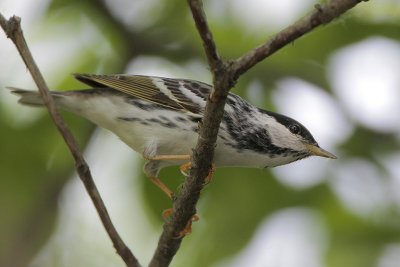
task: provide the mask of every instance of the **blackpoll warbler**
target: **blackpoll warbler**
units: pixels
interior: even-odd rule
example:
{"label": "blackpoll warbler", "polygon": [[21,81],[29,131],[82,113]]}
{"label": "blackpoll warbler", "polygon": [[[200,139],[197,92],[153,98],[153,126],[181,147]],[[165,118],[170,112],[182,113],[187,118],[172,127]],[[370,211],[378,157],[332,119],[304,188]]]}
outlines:
{"label": "blackpoll warbler", "polygon": [[[88,89],[64,92],[51,92],[58,107],[85,117],[96,124],[113,132],[126,144],[149,160],[145,165],[144,170],[147,176],[171,198],[172,193],[157,177],[160,170],[166,166],[182,164],[190,159],[190,154],[197,140],[198,123],[202,117],[207,97],[211,89],[210,85],[197,81],[185,79],[175,79],[146,76],[118,75],[101,75],[75,74],[76,78],[92,87]],[[258,108],[250,104],[235,94],[230,93],[226,101],[225,112],[219,131],[215,150],[214,163],[216,167],[231,166],[237,166],[263,168],[282,165],[314,155],[335,159],[334,155],[320,148],[318,144],[308,130],[300,123],[286,116]],[[20,96],[19,103],[33,106],[42,105],[42,100],[38,92],[12,88],[13,92]]]}

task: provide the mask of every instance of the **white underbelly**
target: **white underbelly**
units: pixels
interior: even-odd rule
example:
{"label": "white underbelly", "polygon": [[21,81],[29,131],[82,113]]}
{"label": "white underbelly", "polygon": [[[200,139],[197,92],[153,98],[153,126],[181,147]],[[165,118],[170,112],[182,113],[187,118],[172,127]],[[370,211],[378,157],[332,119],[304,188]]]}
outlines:
{"label": "white underbelly", "polygon": [[115,132],[120,138],[123,141],[133,149],[143,155],[143,152],[151,146],[154,146],[154,154],[159,155],[184,155],[191,154],[192,148],[196,145],[197,137],[197,133],[189,130],[178,130],[174,128],[171,129],[159,126],[150,126],[134,124],[127,122],[128,123],[121,122],[117,128],[119,129]]}
{"label": "white underbelly", "polygon": [[[197,123],[190,120],[186,114],[177,111],[165,109],[157,109],[147,110],[126,102],[124,98],[120,96],[107,95],[105,96],[91,97],[84,99],[78,99],[69,97],[62,100],[61,106],[70,111],[86,118],[103,128],[107,129],[114,133],[124,142],[134,150],[141,154],[151,144],[157,144],[157,149],[156,153],[161,155],[166,154],[189,154],[197,141],[197,134],[193,129],[197,127]],[[145,101],[137,100],[143,104],[150,105]]]}

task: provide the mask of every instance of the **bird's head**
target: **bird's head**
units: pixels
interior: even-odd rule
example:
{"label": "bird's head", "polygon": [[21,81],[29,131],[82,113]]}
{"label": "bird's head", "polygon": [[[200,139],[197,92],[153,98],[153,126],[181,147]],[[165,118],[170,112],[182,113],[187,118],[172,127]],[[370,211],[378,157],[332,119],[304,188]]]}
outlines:
{"label": "bird's head", "polygon": [[267,114],[269,117],[269,122],[265,126],[268,133],[270,145],[278,150],[275,154],[281,159],[277,160],[275,166],[286,164],[297,160],[311,156],[319,156],[334,159],[338,158],[335,155],[321,148],[307,129],[307,128],[297,121],[281,114],[263,110],[262,112]]}

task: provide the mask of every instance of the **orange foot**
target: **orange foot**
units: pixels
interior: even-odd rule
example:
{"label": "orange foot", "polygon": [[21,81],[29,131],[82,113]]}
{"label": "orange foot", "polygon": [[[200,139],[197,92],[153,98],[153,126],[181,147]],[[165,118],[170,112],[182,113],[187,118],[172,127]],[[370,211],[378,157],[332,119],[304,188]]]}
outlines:
{"label": "orange foot", "polygon": [[[187,177],[189,175],[188,172],[190,169],[192,165],[192,164],[190,161],[186,163],[181,165],[180,168],[181,173],[185,176]],[[211,182],[216,169],[216,165],[213,163],[212,162],[211,168],[206,178],[205,179],[205,184],[207,184]]]}
{"label": "orange foot", "polygon": [[[192,231],[192,223],[199,220],[199,216],[196,214],[190,218],[185,227],[182,231],[180,231],[177,237],[177,238],[181,238],[191,233]],[[170,208],[163,211],[162,216],[164,219],[165,221],[172,213],[172,208]]]}

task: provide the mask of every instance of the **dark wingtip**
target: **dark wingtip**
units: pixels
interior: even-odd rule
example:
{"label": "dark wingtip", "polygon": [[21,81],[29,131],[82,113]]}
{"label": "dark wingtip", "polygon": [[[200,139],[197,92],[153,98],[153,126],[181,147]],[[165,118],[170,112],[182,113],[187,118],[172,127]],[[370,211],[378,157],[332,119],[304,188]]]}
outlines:
{"label": "dark wingtip", "polygon": [[98,82],[93,80],[97,75],[91,74],[73,73],[72,74],[76,80],[77,79],[79,81],[92,87],[105,87],[104,85]]}

